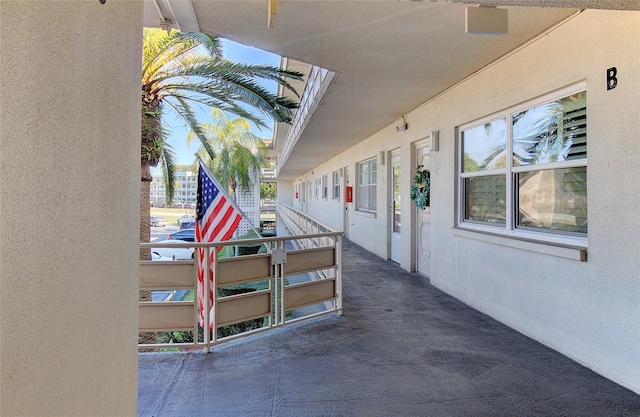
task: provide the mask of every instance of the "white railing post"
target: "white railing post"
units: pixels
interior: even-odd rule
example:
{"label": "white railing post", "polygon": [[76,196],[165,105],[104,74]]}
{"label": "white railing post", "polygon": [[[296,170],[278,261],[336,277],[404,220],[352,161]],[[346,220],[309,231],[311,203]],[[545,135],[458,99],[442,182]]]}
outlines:
{"label": "white railing post", "polygon": [[[280,320],[281,318],[280,324],[285,324],[286,318],[286,313],[284,305],[285,305],[284,300],[284,286],[285,288],[284,282],[285,278],[284,269],[284,263],[281,263],[280,266]],[[286,241],[280,241],[280,249],[286,252],[287,244],[286,246]]]}
{"label": "white railing post", "polygon": [[216,313],[217,309],[217,302],[218,296],[217,285],[215,284],[216,280],[217,266],[217,262],[218,246],[214,246],[208,250],[213,249],[211,253],[213,257],[213,269],[214,273],[213,278],[213,288],[211,289],[212,293],[212,302],[211,309],[212,307],[213,322],[211,323],[213,330],[208,328],[207,332],[211,332],[212,336],[212,342],[214,345],[217,344],[217,328],[218,318]]}
{"label": "white railing post", "polygon": [[[204,255],[204,259],[203,266],[204,270],[203,289],[203,341],[205,345],[204,352],[209,353],[211,348],[210,337],[210,308],[209,303],[210,281],[210,247],[206,246],[203,251]],[[197,338],[197,331],[194,337]]]}
{"label": "white railing post", "polygon": [[[279,276],[280,272],[279,269],[279,265],[274,263],[272,257],[271,265],[273,277],[272,276],[271,284],[273,288],[273,302],[272,306],[273,310],[272,314],[271,323],[272,327],[275,327],[279,325],[279,309],[280,297]],[[277,242],[271,242],[271,248],[277,250],[279,243]]]}
{"label": "white railing post", "polygon": [[336,301],[336,309],[340,315],[343,315],[343,254],[343,235],[337,236],[335,241],[336,245],[336,262],[337,266],[336,275],[336,290],[337,294]]}
{"label": "white railing post", "polygon": [[[198,270],[199,252],[197,247],[194,247],[195,276],[193,281],[194,285],[193,287],[194,291],[194,316],[196,319],[193,328],[193,339],[194,347],[199,345],[198,331],[199,329],[199,308],[197,288],[198,286]],[[174,260],[175,262],[175,255]]]}

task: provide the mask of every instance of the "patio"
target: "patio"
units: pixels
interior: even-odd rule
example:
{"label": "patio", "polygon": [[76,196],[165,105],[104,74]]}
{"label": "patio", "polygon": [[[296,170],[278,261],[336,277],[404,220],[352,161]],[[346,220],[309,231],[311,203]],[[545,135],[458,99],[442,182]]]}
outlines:
{"label": "patio", "polygon": [[344,247],[344,316],[331,315],[216,346],[211,353],[140,353],[139,359],[138,415],[159,417],[274,416],[519,416],[640,416],[640,396],[602,377],[577,363],[476,311],[431,286],[424,277],[406,272],[390,261],[385,261],[346,240]]}

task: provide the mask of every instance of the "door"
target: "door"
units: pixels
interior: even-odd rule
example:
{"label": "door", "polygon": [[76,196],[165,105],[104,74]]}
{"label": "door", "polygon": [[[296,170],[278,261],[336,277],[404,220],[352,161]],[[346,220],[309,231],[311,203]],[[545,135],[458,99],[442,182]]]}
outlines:
{"label": "door", "polygon": [[[430,236],[431,220],[429,205],[423,210],[419,209],[413,204],[414,209],[417,210],[416,224],[417,250],[417,271],[429,277],[431,273],[430,267],[431,263]],[[416,159],[417,165],[422,165],[428,172],[430,169],[430,150],[429,146],[424,146],[416,148]]]}
{"label": "door", "polygon": [[399,152],[391,155],[391,179],[392,192],[390,193],[391,203],[391,217],[390,221],[391,229],[390,250],[391,260],[398,263],[401,263],[401,256],[402,252],[401,247],[401,194],[400,190],[401,184],[401,177],[400,156]]}

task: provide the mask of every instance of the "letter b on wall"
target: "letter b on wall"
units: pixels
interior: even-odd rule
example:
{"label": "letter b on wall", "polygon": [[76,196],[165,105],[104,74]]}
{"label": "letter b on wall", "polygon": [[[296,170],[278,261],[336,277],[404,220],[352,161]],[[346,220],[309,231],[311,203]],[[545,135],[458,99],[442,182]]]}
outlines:
{"label": "letter b on wall", "polygon": [[615,88],[616,88],[618,80],[617,79],[617,69],[616,67],[612,67],[608,69],[607,70],[607,90],[611,90]]}

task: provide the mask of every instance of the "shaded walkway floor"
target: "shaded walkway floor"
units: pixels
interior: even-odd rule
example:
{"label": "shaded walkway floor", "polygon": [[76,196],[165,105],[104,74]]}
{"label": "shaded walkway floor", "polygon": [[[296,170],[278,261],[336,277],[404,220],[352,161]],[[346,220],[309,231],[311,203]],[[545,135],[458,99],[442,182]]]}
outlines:
{"label": "shaded walkway floor", "polygon": [[320,318],[215,347],[212,353],[144,353],[139,355],[139,416],[172,417],[200,417],[237,416],[259,417],[354,416],[461,416],[465,417],[544,416],[640,416],[640,397],[594,373],[571,360],[470,308],[433,287],[420,275],[407,273],[391,262],[385,261],[345,241],[344,297],[345,315]]}

